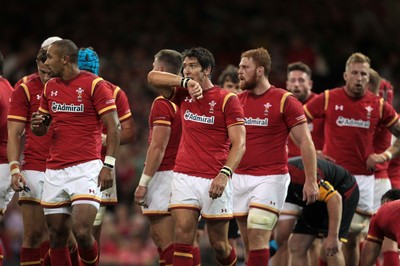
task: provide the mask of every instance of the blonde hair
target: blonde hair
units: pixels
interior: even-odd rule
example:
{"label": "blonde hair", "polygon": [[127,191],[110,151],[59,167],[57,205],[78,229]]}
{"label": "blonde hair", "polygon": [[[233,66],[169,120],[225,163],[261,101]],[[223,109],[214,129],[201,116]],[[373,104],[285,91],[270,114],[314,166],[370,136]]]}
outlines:
{"label": "blonde hair", "polygon": [[371,62],[369,57],[361,53],[357,52],[358,53],[353,53],[348,59],[346,63],[346,72],[349,68],[350,64],[355,63],[368,63],[370,66],[370,62]]}

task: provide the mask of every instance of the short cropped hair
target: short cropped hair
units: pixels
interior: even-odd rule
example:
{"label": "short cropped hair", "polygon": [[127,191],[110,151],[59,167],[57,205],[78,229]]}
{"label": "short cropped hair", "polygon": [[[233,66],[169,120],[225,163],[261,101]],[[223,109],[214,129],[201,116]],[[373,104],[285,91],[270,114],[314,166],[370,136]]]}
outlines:
{"label": "short cropped hair", "polygon": [[400,189],[391,189],[389,190],[385,193],[382,195],[381,201],[387,200],[390,201],[399,200],[400,198]]}
{"label": "short cropped hair", "polygon": [[62,39],[64,40],[59,40],[52,43],[51,46],[56,46],[57,48],[57,53],[62,56],[67,56],[70,58],[70,62],[72,63],[76,63],[77,65],[78,52],[79,50],[75,43],[68,39]]}
{"label": "short cropped hair", "polygon": [[177,52],[177,51],[169,49],[164,49],[160,51],[154,56],[156,58],[164,64],[166,68],[166,71],[171,73],[178,74],[180,73],[182,66],[183,59],[181,53]]}
{"label": "short cropped hair", "polygon": [[304,63],[300,61],[295,62],[291,63],[290,63],[287,68],[287,74],[288,74],[292,71],[301,71],[305,73],[311,78],[312,76],[312,72],[309,66]]}
{"label": "short cropped hair", "polygon": [[357,52],[358,53],[353,53],[348,59],[346,63],[346,71],[347,71],[350,65],[350,64],[355,63],[368,63],[370,65],[371,63],[370,58],[367,56],[361,53]]}
{"label": "short cropped hair", "polygon": [[266,49],[262,47],[260,48],[254,49],[246,51],[242,53],[241,58],[245,57],[252,58],[256,65],[264,67],[264,76],[268,76],[271,70],[271,58],[269,53],[267,49]]}

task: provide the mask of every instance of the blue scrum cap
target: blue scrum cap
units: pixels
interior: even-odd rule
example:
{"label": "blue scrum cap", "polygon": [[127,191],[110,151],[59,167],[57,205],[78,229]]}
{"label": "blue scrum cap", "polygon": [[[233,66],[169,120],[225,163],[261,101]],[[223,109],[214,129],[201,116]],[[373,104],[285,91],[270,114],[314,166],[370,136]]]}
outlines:
{"label": "blue scrum cap", "polygon": [[80,70],[86,70],[95,74],[98,75],[99,71],[99,58],[97,53],[91,48],[83,48],[79,50],[78,55],[78,66]]}

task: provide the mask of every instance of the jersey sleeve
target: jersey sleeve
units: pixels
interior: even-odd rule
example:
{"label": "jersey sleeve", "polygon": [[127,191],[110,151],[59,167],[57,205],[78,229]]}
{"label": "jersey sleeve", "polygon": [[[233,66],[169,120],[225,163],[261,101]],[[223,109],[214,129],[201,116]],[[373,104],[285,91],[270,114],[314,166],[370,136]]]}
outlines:
{"label": "jersey sleeve", "polygon": [[228,128],[231,126],[238,125],[244,125],[244,112],[239,100],[236,94],[232,93],[230,93],[225,96],[222,108],[225,115],[225,121]]}
{"label": "jersey sleeve", "polygon": [[299,124],[307,122],[301,102],[291,95],[292,94],[287,93],[282,97],[281,104],[281,108],[284,115],[285,121],[288,127],[291,128]]}
{"label": "jersey sleeve", "polygon": [[155,125],[160,126],[171,126],[173,120],[175,116],[176,111],[176,107],[173,103],[168,101],[168,100],[162,98],[158,98],[154,101],[150,115],[150,120],[149,118],[150,125],[155,126]]}
{"label": "jersey sleeve", "polygon": [[116,103],[117,111],[120,123],[127,119],[131,117],[132,115],[128,99],[126,94],[123,90],[118,87],[117,87],[114,92],[115,96],[114,96]]}
{"label": "jersey sleeve", "polygon": [[92,94],[92,97],[95,108],[98,114],[101,115],[116,110],[116,107],[114,98],[110,89],[108,88],[106,83],[102,80],[100,80],[94,86],[94,90]]}
{"label": "jersey sleeve", "polygon": [[329,91],[325,91],[324,93],[321,93],[315,97],[303,106],[305,114],[306,114],[307,118],[312,120],[315,118],[320,118],[324,117],[325,109],[326,109],[325,104],[325,98],[329,93]]}
{"label": "jersey sleeve", "polygon": [[12,93],[10,103],[9,110],[7,118],[9,121],[13,121],[25,123],[28,121],[29,110],[30,100],[29,98],[30,96],[28,87],[24,84],[22,84],[16,88]]}
{"label": "jersey sleeve", "polygon": [[396,123],[396,122],[399,118],[395,110],[390,104],[385,101],[385,102],[382,103],[382,116],[381,114],[382,121],[381,121],[384,126],[389,127]]}
{"label": "jersey sleeve", "polygon": [[47,95],[47,87],[50,81],[49,81],[45,84],[44,89],[41,98],[39,109],[39,111],[43,113],[48,114],[50,113],[49,110]]}
{"label": "jersey sleeve", "polygon": [[380,244],[382,243],[384,238],[384,234],[377,224],[377,214],[375,214],[372,218],[370,224],[368,234],[366,240]]}

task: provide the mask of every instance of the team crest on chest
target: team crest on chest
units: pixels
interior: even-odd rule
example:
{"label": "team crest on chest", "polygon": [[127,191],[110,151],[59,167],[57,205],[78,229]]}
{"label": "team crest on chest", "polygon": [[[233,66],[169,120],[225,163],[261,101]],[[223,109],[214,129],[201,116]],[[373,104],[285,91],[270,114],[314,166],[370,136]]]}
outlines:
{"label": "team crest on chest", "polygon": [[76,90],[77,94],[77,100],[78,102],[82,102],[82,94],[84,91],[81,87]]}
{"label": "team crest on chest", "polygon": [[264,115],[266,115],[267,117],[269,110],[269,108],[273,106],[268,102],[269,103],[264,104]]}
{"label": "team crest on chest", "polygon": [[371,117],[371,113],[373,109],[371,106],[369,106],[365,107],[365,108],[367,112],[367,119],[370,119]]}
{"label": "team crest on chest", "polygon": [[216,104],[217,103],[213,100],[210,102],[209,103],[210,106],[209,113],[214,113],[214,108]]}

